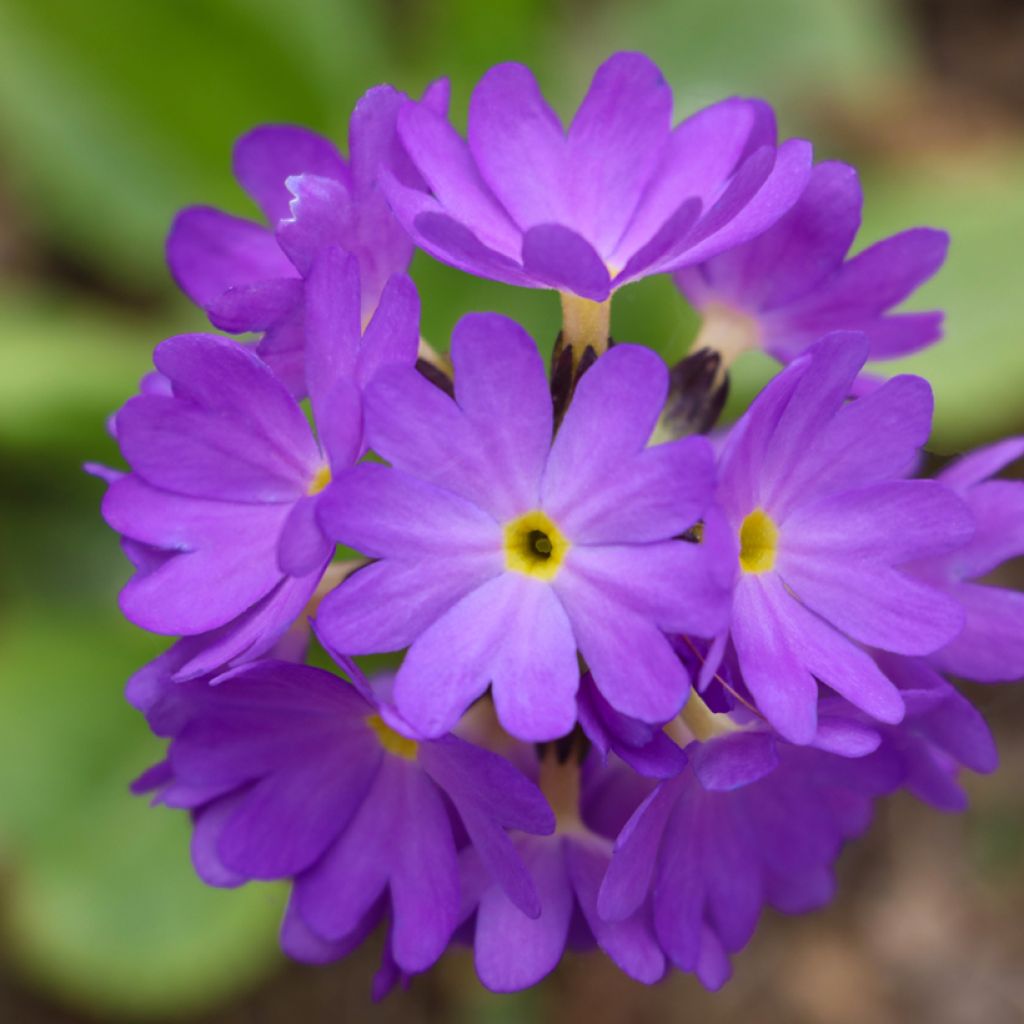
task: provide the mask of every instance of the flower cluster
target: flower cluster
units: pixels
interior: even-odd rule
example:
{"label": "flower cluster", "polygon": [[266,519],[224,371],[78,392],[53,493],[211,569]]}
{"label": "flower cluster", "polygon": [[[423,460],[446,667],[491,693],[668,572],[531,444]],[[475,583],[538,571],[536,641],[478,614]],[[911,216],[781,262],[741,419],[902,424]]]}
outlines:
{"label": "flower cluster", "polygon": [[[120,602],[133,624],[178,639],[128,683],[128,696],[169,749],[134,787],[192,815],[195,870],[212,886],[282,878],[292,885],[280,941],[294,958],[318,963],[344,956],[380,925],[385,937],[377,994],[431,966],[452,942],[472,943],[480,981],[498,992],[531,986],[553,969],[566,948],[598,947],[631,977],[652,984],[674,967],[720,987],[766,906],[802,913],[831,899],[839,850],[868,826],[876,800],[902,787],[943,810],[964,807],[959,770],[992,771],[997,760],[987,725],[944,675],[1007,682],[1024,675],[1024,595],[979,580],[1024,550],[1024,484],[996,476],[1024,452],[1024,439],[1008,440],[959,459],[928,480],[919,475],[932,418],[931,389],[920,377],[867,377],[864,365],[937,340],[942,314],[893,311],[944,260],[946,236],[929,228],[906,231],[846,259],[860,220],[860,189],[852,167],[813,162],[808,142],[778,140],[772,110],[760,100],[726,99],[671,127],[672,92],[648,58],[623,52],[602,65],[568,130],[545,102],[528,70],[512,63],[489,70],[472,94],[465,140],[448,124],[443,82],[415,101],[381,85],[355,106],[346,160],[329,141],[297,127],[261,127],[237,143],[235,173],[265,214],[266,227],[199,207],[178,216],[167,246],[173,276],[223,332],[259,335],[254,344],[211,333],[173,337],[155,348],[155,370],[111,421],[128,469],[107,471],[103,513],[135,569]],[[535,341],[510,318],[482,312],[461,319],[443,356],[419,336],[419,294],[406,272],[414,246],[470,274],[560,292],[564,323],[548,373]],[[668,272],[705,318],[692,355],[672,369],[649,347],[610,341],[610,301],[621,285]],[[734,426],[713,429],[733,358],[756,346],[778,359],[782,369]]]}

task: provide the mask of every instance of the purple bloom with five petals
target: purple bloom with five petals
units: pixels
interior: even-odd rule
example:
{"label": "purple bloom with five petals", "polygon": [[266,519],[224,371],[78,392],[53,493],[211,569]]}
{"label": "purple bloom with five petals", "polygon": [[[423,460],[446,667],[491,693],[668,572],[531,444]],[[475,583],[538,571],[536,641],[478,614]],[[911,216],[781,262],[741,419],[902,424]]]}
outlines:
{"label": "purple bloom with five petals", "polygon": [[[264,214],[268,227],[206,207],[190,207],[178,215],[167,240],[167,256],[171,271],[183,291],[207,312],[214,326],[230,333],[262,333],[258,351],[296,395],[304,395],[304,279],[308,277],[318,253],[328,246],[340,246],[357,257],[362,285],[361,322],[369,320],[391,275],[405,272],[412,255],[413,244],[392,215],[377,183],[383,166],[411,187],[421,182],[395,138],[395,120],[404,96],[386,84],[373,88],[356,104],[349,126],[350,160],[345,160],[331,141],[298,126],[274,125],[257,128],[241,138],[234,148],[235,175]],[[441,81],[427,90],[422,103],[442,117],[447,107],[447,84]]]}
{"label": "purple bloom with five petals", "polygon": [[320,507],[321,522],[330,536],[376,559],[327,596],[318,613],[318,627],[334,649],[349,655],[410,648],[396,677],[395,698],[402,715],[428,736],[449,731],[465,708],[491,684],[498,717],[509,732],[522,739],[541,740],[565,735],[576,721],[577,651],[586,660],[598,688],[612,706],[643,721],[662,722],[675,715],[687,696],[689,680],[664,631],[711,635],[723,625],[728,592],[717,545],[676,539],[703,514],[713,490],[713,459],[706,439],[692,438],[646,447],[668,392],[667,368],[651,350],[625,345],[615,347],[586,371],[554,440],[552,404],[542,360],[531,338],[515,323],[498,315],[476,314],[461,319],[453,334],[454,400],[413,370],[385,370],[365,390],[366,443],[392,465],[360,464],[334,481]]}
{"label": "purple bloom with five petals", "polygon": [[835,334],[820,342],[777,377],[757,399],[729,436],[721,457],[719,498],[739,547],[730,636],[744,681],[759,709],[783,736],[795,743],[810,743],[816,732],[819,680],[883,723],[898,723],[905,709],[899,692],[861,645],[905,655],[927,655],[948,643],[963,627],[964,614],[956,599],[904,571],[905,564],[960,549],[974,531],[970,512],[953,491],[937,482],[905,479],[930,431],[932,400],[927,382],[908,376],[894,378],[869,395],[844,404],[868,351],[862,335]]}
{"label": "purple bloom with five petals", "polygon": [[642,54],[618,53],[601,65],[567,133],[543,98],[530,71],[520,64],[501,64],[488,71],[474,91],[469,108],[468,139],[463,142],[443,117],[424,103],[403,105],[398,118],[398,135],[427,186],[419,189],[385,174],[382,180],[395,213],[419,246],[442,261],[477,275],[519,285],[556,289],[600,302],[627,281],[697,263],[755,236],[771,225],[799,198],[810,170],[810,144],[796,139],[777,147],[774,115],[761,101],[733,98],[703,110],[671,129],[673,93],[656,66]]}
{"label": "purple bloom with five petals", "polygon": [[940,268],[948,247],[947,233],[923,227],[902,232],[845,259],[861,221],[862,194],[855,169],[840,163],[826,162],[815,167],[800,200],[764,234],[676,274],[677,285],[704,315],[704,326],[695,348],[705,344],[720,350],[728,361],[744,349],[759,347],[786,364],[824,335],[835,330],[856,330],[866,334],[870,360],[898,357],[931,344],[941,336],[942,312],[893,313],[889,311]]}
{"label": "purple bloom with five petals", "polygon": [[[187,679],[269,651],[297,619],[321,578],[335,548],[317,524],[315,511],[332,474],[353,464],[362,449],[360,385],[383,365],[414,363],[418,341],[418,300],[409,279],[393,277],[364,337],[359,331],[359,279],[354,258],[329,249],[320,258],[311,283],[311,296],[324,295],[324,305],[311,304],[307,361],[316,436],[300,406],[270,368],[251,351],[221,336],[187,335],[164,341],[153,357],[165,385],[129,400],[116,416],[117,439],[132,472],[111,483],[102,506],[105,519],[121,536],[137,572],[121,593],[121,608],[133,623],[155,632],[186,637],[145,674]],[[140,689],[159,691],[159,682],[147,677]]]}
{"label": "purple bloom with five petals", "polygon": [[446,948],[458,920],[460,883],[454,814],[483,866],[524,914],[540,914],[538,894],[505,829],[542,834],[553,830],[554,818],[539,790],[504,758],[452,736],[425,741],[401,720],[386,700],[353,672],[354,685],[316,668],[266,661],[242,668],[214,687],[201,679],[175,687],[148,714],[155,732],[172,737],[166,760],[140,778],[136,791],[158,790],[158,801],[194,812],[192,852],[197,873],[212,886],[235,886],[251,880],[291,879],[295,882],[281,934],[285,950],[300,959],[321,962],[340,957],[358,945],[390,910],[391,927],[386,954],[403,973],[426,970]]}

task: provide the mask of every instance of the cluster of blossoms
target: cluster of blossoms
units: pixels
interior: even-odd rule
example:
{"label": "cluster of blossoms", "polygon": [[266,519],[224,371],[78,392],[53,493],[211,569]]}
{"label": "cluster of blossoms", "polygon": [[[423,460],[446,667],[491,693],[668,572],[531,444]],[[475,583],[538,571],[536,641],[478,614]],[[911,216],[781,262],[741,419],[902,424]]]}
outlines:
{"label": "cluster of blossoms", "polygon": [[[943,810],[964,807],[959,770],[992,771],[997,760],[988,727],[944,674],[997,683],[1024,675],[1024,595],[977,581],[1024,550],[1024,484],[995,477],[1024,452],[1024,439],[1008,440],[953,461],[934,480],[917,477],[931,424],[932,392],[922,378],[865,376],[864,363],[917,350],[941,336],[941,314],[892,312],[945,259],[945,234],[911,229],[847,258],[860,220],[861,190],[852,167],[814,162],[806,141],[777,141],[772,110],[760,100],[726,99],[671,127],[672,91],[645,56],[618,53],[602,65],[567,131],[521,65],[494,67],[473,91],[465,140],[448,124],[444,82],[416,102],[385,85],[369,91],[352,113],[347,160],[327,140],[297,127],[260,127],[237,143],[234,169],[267,225],[196,207],[179,215],[167,244],[172,274],[223,333],[259,335],[254,344],[215,334],[178,335],[156,346],[155,370],[111,421],[128,470],[95,469],[109,483],[102,511],[135,568],[120,605],[133,624],[179,639],[129,681],[128,696],[169,749],[134,787],[192,815],[195,870],[212,886],[285,879],[292,885],[280,941],[294,958],[323,963],[345,955],[382,924],[385,937],[377,993],[431,966],[453,941],[472,944],[480,981],[499,992],[528,987],[551,971],[567,948],[598,947],[631,977],[652,984],[674,967],[720,987],[766,906],[802,913],[831,899],[839,850],[868,826],[875,800],[902,787]],[[462,318],[444,357],[419,336],[419,296],[406,271],[415,246],[470,274],[561,293],[563,324],[548,373],[534,340],[510,318],[480,312]],[[610,302],[620,285],[668,272],[704,317],[692,355],[671,369],[649,348],[609,340]],[[733,427],[716,428],[732,359],[752,347],[769,352],[783,368]],[[369,656],[388,655],[388,671],[367,677]]]}

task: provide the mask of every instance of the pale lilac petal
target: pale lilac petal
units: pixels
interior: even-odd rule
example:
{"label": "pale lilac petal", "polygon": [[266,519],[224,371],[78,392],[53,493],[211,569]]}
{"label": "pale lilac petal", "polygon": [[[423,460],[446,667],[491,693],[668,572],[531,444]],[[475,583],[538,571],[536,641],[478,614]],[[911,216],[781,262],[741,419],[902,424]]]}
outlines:
{"label": "pale lilac petal", "polygon": [[276,243],[272,233],[262,226],[208,207],[191,207],[177,214],[166,243],[167,258],[171,273],[181,289],[196,303],[205,307],[217,300],[227,289],[264,280],[295,276],[295,271]]}
{"label": "pale lilac petal", "polygon": [[403,765],[401,802],[394,793],[391,810],[402,822],[390,881],[393,915],[391,950],[397,964],[409,973],[425,970],[439,957],[446,947],[457,922],[459,903],[459,882],[456,850],[446,807],[433,783],[417,768]]}
{"label": "pale lilac petal", "polygon": [[415,285],[407,275],[395,273],[389,278],[382,292],[376,309],[365,331],[359,355],[358,371],[360,384],[365,386],[383,366],[414,366],[416,361],[419,343],[420,301]]}
{"label": "pale lilac petal", "polygon": [[558,118],[545,101],[530,70],[523,65],[508,63],[492,67],[478,83],[470,100],[467,135],[469,149],[482,177],[516,224],[524,230],[542,222],[567,222],[573,210],[566,192],[568,156],[563,128]]}
{"label": "pale lilac petal", "polygon": [[488,510],[494,494],[503,495],[509,481],[502,480],[478,443],[473,426],[453,399],[415,370],[389,367],[383,369],[367,387],[364,397],[366,440],[368,445],[397,469],[460,495],[481,508]]}
{"label": "pale lilac petal", "polygon": [[863,336],[850,332],[837,332],[822,340],[810,350],[808,361],[767,445],[761,477],[764,482],[763,505],[770,515],[777,505],[784,505],[795,492],[790,475],[790,467],[799,463],[806,448],[808,439],[824,428],[838,412],[849,394],[852,385],[866,358],[867,346]]}
{"label": "pale lilac petal", "polygon": [[665,636],[647,616],[618,601],[615,597],[577,573],[562,572],[556,581],[556,590],[572,624],[579,649],[593,676],[595,684],[608,702],[621,713],[648,723],[662,723],[674,717],[683,705],[690,686],[688,674]]}
{"label": "pale lilac petal", "polygon": [[818,686],[813,677],[797,655],[783,630],[774,594],[770,595],[761,579],[746,577],[741,580],[734,597],[731,633],[743,678],[762,713],[780,734],[793,743],[809,743],[816,732]]}
{"label": "pale lilac petal", "polygon": [[602,256],[608,258],[631,220],[642,192],[659,162],[670,134],[672,110],[672,92],[657,66],[646,56],[636,53],[617,53],[601,65],[569,129],[565,162],[570,174],[571,217],[561,219],[578,227]]}
{"label": "pale lilac petal", "polygon": [[401,848],[403,825],[401,800],[403,775],[406,767],[398,758],[384,756],[374,782],[358,810],[340,837],[319,861],[295,880],[294,899],[301,917],[313,931],[326,940],[340,940],[352,932],[384,891]]}
{"label": "pale lilac petal", "polygon": [[964,615],[957,602],[938,589],[884,565],[860,562],[842,556],[827,560],[819,556],[797,557],[788,555],[780,572],[788,590],[813,611],[860,643],[907,655],[929,654],[949,642],[963,629]]}
{"label": "pale lilac petal", "polygon": [[962,493],[972,486],[997,473],[1024,456],[1024,437],[1013,437],[978,449],[955,460],[943,469],[938,478],[942,483]]}
{"label": "pale lilac petal", "polygon": [[402,716],[425,736],[438,736],[450,731],[470,702],[485,690],[492,677],[496,655],[507,634],[507,623],[515,620],[518,584],[514,573],[503,573],[462,598],[413,643],[396,677],[394,692],[395,701]]}
{"label": "pale lilac petal", "polygon": [[567,509],[559,523],[577,544],[646,543],[680,535],[698,520],[708,505],[714,488],[715,470],[713,449],[705,438],[689,437],[651,447],[617,467],[610,467],[606,478]]}
{"label": "pale lilac petal", "polygon": [[699,744],[689,755],[694,773],[706,791],[730,791],[750,784],[771,773],[779,763],[774,738],[770,733],[753,731],[725,734],[712,741]]}
{"label": "pale lilac petal", "polygon": [[639,614],[666,632],[712,636],[727,624],[729,611],[729,590],[715,574],[714,553],[703,545],[679,541],[667,541],[659,543],[591,546],[576,546],[569,550],[564,568],[555,583],[556,592],[565,595],[571,609],[574,597],[582,586],[597,594],[604,594],[611,601]]}
{"label": "pale lilac petal", "polygon": [[333,143],[321,136],[302,127],[286,125],[267,125],[255,129],[240,138],[234,147],[233,162],[235,176],[247,192],[261,208],[271,226],[289,215],[289,204],[292,196],[284,182],[293,175],[309,173],[342,181],[348,180],[348,169]]}
{"label": "pale lilac petal", "polygon": [[659,165],[653,174],[627,229],[609,260],[616,266],[624,266],[633,254],[646,244],[686,198],[693,197],[705,205],[713,203],[725,183],[744,159],[759,146],[774,143],[774,123],[770,108],[760,101],[731,98],[697,112],[672,131]]}
{"label": "pale lilac petal", "polygon": [[352,654],[376,653],[404,649],[463,597],[502,571],[505,567],[496,559],[453,559],[446,555],[418,558],[414,561],[388,560],[374,563],[359,570],[324,598],[317,612],[317,626],[335,649]]}
{"label": "pale lilac petal", "polygon": [[[666,400],[668,391],[668,371],[663,361],[652,350],[632,345],[619,345],[604,354],[584,375],[577,386],[573,399],[552,445],[542,485],[542,505],[557,522],[581,502],[624,460],[637,455],[645,448]],[[617,412],[612,420],[607,415],[609,408]]]}
{"label": "pale lilac petal", "polygon": [[498,519],[509,519],[536,507],[539,497],[540,481],[551,445],[553,424],[552,405],[544,365],[532,338],[514,321],[496,314],[468,314],[459,321],[452,335],[451,355],[455,373],[455,397],[469,423],[478,448],[485,449],[494,482],[501,486],[497,494],[493,492],[487,507]]}
{"label": "pale lilac petal", "polygon": [[497,715],[506,732],[525,741],[544,741],[568,734],[576,720],[576,693],[579,683],[579,670],[573,631],[566,613],[550,584],[511,572],[512,604],[505,625],[506,633],[498,646],[492,662],[492,694]]}
{"label": "pale lilac petal", "polygon": [[616,921],[628,918],[641,906],[649,891],[664,831],[679,794],[678,784],[662,783],[649,795],[633,814],[617,838],[613,856],[599,893],[598,912],[605,920]]}
{"label": "pale lilac petal", "polygon": [[511,828],[539,834],[550,834],[555,829],[555,818],[542,794],[522,773],[497,754],[471,745],[451,735],[439,741],[425,744],[420,747],[419,763],[452,801],[483,864],[511,901],[530,917],[537,917],[542,909],[534,885],[506,829]]}
{"label": "pale lilac petal", "polygon": [[948,644],[930,656],[928,660],[944,671],[980,682],[1016,681],[1024,677],[1024,593],[995,587],[961,583],[951,587],[949,593],[966,613],[966,621],[962,632]]}
{"label": "pale lilac petal", "polygon": [[520,842],[521,852],[535,880],[543,911],[538,918],[530,918],[510,902],[499,887],[492,886],[483,892],[477,913],[474,948],[474,957],[477,974],[484,985],[495,993],[516,991],[535,984],[556,966],[565,948],[574,901],[562,849],[562,839],[544,840],[527,839]]}
{"label": "pale lilac petal", "polygon": [[317,522],[316,511],[318,500],[317,496],[306,496],[296,502],[283,525],[277,551],[279,569],[284,575],[302,576],[313,571],[319,566],[324,567],[332,555],[335,546],[322,532]]}
{"label": "pale lilac petal", "polygon": [[[984,481],[973,486],[965,494],[976,527],[974,537],[951,553],[943,562],[946,572],[956,579],[979,577],[993,571],[1005,562],[1024,554],[1024,480],[996,480]],[[945,485],[946,479],[940,476],[939,481]]]}
{"label": "pale lilac petal", "polygon": [[596,837],[567,838],[564,845],[565,857],[569,875],[580,908],[601,949],[629,976],[647,984],[653,984],[661,978],[665,971],[665,960],[644,915],[636,915],[624,921],[610,922],[603,920],[598,911],[598,893],[607,869],[611,847],[611,842],[599,842]]}
{"label": "pale lilac petal", "polygon": [[262,332],[272,328],[282,321],[288,319],[294,310],[301,305],[303,294],[302,282],[296,277],[278,277],[234,286],[206,305],[211,323],[219,329],[229,333]]}
{"label": "pale lilac petal", "polygon": [[[398,133],[411,158],[443,210],[471,229],[483,244],[508,257],[515,258],[519,255],[521,233],[481,179],[467,145],[444,119],[421,104],[407,103],[399,112]],[[395,210],[402,220],[401,210]]]}
{"label": "pale lilac petal", "polygon": [[463,557],[500,552],[502,540],[500,526],[489,515],[461,497],[399,470],[372,463],[362,463],[340,474],[322,495],[319,504],[320,523],[329,536],[372,557],[405,557],[429,554]]}
{"label": "pale lilac petal", "polygon": [[305,347],[306,359],[306,385],[319,417],[325,398],[339,379],[354,379],[361,341],[360,304],[360,282],[357,259],[340,248],[330,246],[318,254],[306,283]]}
{"label": "pale lilac petal", "polygon": [[[778,629],[790,653],[811,673],[854,705],[880,721],[896,725],[904,715],[904,704],[899,692],[868,654],[800,604],[785,591],[780,580],[775,578],[766,582]],[[747,668],[744,662],[744,677],[748,684]],[[813,735],[802,742],[813,742]],[[758,706],[764,710],[759,698]]]}
{"label": "pale lilac petal", "polygon": [[893,378],[868,394],[843,406],[829,423],[812,438],[790,470],[784,498],[775,498],[773,513],[784,519],[792,507],[811,502],[816,498],[905,476],[916,468],[920,449],[930,435],[933,405],[931,388],[923,378],[905,375]]}
{"label": "pale lilac petal", "polygon": [[778,555],[778,568],[785,576],[810,569],[816,564],[822,572],[831,571],[830,566],[853,563],[855,569],[905,563],[958,550],[973,536],[974,524],[967,506],[955,493],[934,480],[894,480],[851,491],[841,491],[799,508],[785,520]]}
{"label": "pale lilac petal", "polygon": [[286,185],[292,197],[288,216],[281,220],[275,233],[278,245],[302,276],[308,275],[318,253],[331,246],[353,247],[357,211],[348,188],[339,180],[306,173],[287,178]]}

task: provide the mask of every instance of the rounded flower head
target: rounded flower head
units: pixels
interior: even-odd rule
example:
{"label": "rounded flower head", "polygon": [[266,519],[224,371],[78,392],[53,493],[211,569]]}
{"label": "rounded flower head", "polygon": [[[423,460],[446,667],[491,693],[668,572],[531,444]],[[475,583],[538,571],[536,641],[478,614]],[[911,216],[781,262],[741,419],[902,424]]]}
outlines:
{"label": "rounded flower head", "polygon": [[366,389],[367,443],[392,465],[359,465],[333,482],[320,509],[321,522],[330,536],[375,560],[329,595],[319,610],[318,627],[334,649],[350,655],[410,648],[396,678],[395,697],[403,716],[428,735],[447,732],[470,703],[492,683],[496,710],[504,728],[522,739],[549,739],[568,733],[575,720],[579,654],[586,660],[597,686],[615,708],[646,721],[664,721],[679,711],[689,680],[664,631],[710,635],[723,623],[726,587],[715,575],[716,547],[677,539],[704,513],[713,489],[713,461],[709,444],[700,437],[646,447],[667,393],[667,369],[653,352],[629,345],[613,348],[586,372],[554,440],[552,404],[541,358],[530,336],[504,317],[483,314],[464,317],[453,334],[454,400],[412,370],[384,371]]}
{"label": "rounded flower head", "polygon": [[[167,257],[171,271],[182,290],[207,312],[214,326],[230,333],[262,333],[258,351],[297,396],[305,394],[304,284],[320,251],[329,246],[340,246],[357,258],[362,282],[361,319],[365,323],[374,312],[390,276],[406,270],[413,252],[412,242],[394,218],[377,183],[383,166],[411,185],[420,182],[395,137],[396,114],[405,97],[389,85],[372,88],[355,107],[349,125],[350,158],[346,162],[332,142],[302,127],[275,124],[254,129],[236,142],[233,161],[236,177],[263,213],[268,227],[206,207],[190,207],[177,216],[167,241]],[[423,105],[442,116],[447,106],[447,85],[437,82],[424,96]]]}
{"label": "rounded flower head", "polygon": [[254,879],[293,879],[292,898],[282,937],[285,950],[302,959],[323,960],[342,955],[360,942],[386,913],[391,919],[389,954],[404,972],[423,971],[443,952],[457,923],[460,889],[457,836],[449,808],[453,809],[481,863],[523,913],[539,914],[538,894],[505,829],[542,834],[554,828],[551,812],[537,788],[503,758],[451,736],[426,741],[405,724],[382,697],[354,674],[355,685],[318,669],[278,662],[261,662],[238,671],[213,687],[203,679],[177,686],[149,712],[154,730],[171,738],[167,760],[145,775],[136,789],[158,789],[160,802],[192,810],[196,821],[191,853],[198,873],[211,885],[232,886]]}
{"label": "rounded flower head", "polygon": [[515,63],[493,67],[477,86],[471,99],[467,142],[462,140],[441,116],[424,104],[406,103],[398,117],[398,134],[427,188],[410,187],[391,175],[383,180],[396,215],[418,245],[437,258],[469,272],[513,284],[556,289],[599,302],[629,280],[690,265],[757,235],[784,213],[799,196],[810,169],[810,145],[798,140],[777,147],[772,110],[757,100],[730,99],[702,111],[671,129],[673,94],[656,66],[642,54],[618,53],[601,66],[567,132],[543,98],[529,69]]}
{"label": "rounded flower head", "polygon": [[869,360],[899,357],[936,341],[941,333],[941,312],[893,313],[889,311],[940,268],[949,244],[945,232],[924,228],[909,230],[878,243],[850,258],[846,258],[861,221],[862,194],[855,169],[844,164],[828,162],[816,166],[799,201],[762,235],[676,273],[676,284],[704,315],[704,327],[694,347],[711,346],[728,361],[744,349],[759,347],[786,364],[830,331],[857,330],[866,334]]}
{"label": "rounded flower head", "polygon": [[882,722],[899,722],[904,706],[899,693],[860,644],[904,655],[927,655],[949,642],[963,627],[963,610],[948,594],[913,577],[901,567],[913,561],[955,550],[969,538],[974,527],[968,510],[953,492],[936,481],[904,480],[930,430],[931,390],[920,378],[896,377],[866,397],[844,404],[868,351],[863,336],[836,334],[822,341],[768,385],[733,431],[722,454],[719,498],[734,535],[738,554],[730,636],[744,681],[759,709],[782,734],[797,744],[809,742],[815,735],[819,680]]}

